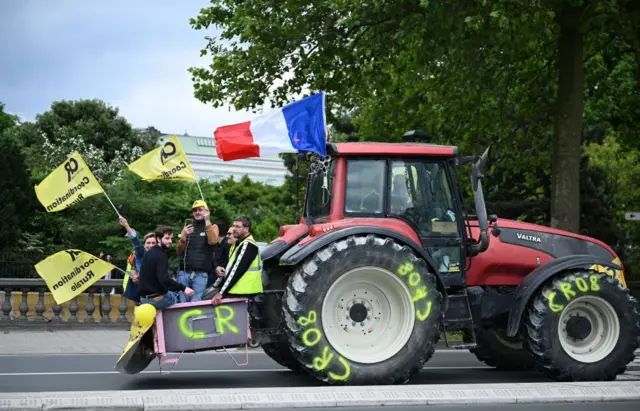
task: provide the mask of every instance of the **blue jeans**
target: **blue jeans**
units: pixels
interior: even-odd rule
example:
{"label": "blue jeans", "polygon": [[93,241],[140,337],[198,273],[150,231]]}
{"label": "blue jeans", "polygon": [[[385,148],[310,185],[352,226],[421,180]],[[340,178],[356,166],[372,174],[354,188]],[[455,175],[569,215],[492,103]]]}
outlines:
{"label": "blue jeans", "polygon": [[140,304],[148,304],[152,305],[157,309],[163,309],[178,303],[178,297],[177,293],[169,291],[165,294],[161,300],[157,301],[152,298],[148,298],[140,297]]}
{"label": "blue jeans", "polygon": [[[179,295],[180,303],[201,301],[207,286],[208,276],[208,272],[190,272],[178,271],[176,281],[194,290],[194,295],[190,297],[186,296],[182,291]],[[190,278],[193,273],[193,279]]]}

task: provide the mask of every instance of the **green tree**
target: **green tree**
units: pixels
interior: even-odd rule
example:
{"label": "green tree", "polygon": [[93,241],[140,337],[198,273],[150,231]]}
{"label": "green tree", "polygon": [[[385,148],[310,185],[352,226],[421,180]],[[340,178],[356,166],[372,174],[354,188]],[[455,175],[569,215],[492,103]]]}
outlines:
{"label": "green tree", "polygon": [[[579,232],[580,210],[579,206],[582,127],[586,61],[616,39],[623,39],[626,53],[632,53],[633,22],[630,18],[631,1],[562,0],[525,3],[509,0],[447,3],[426,1],[362,2],[335,0],[310,4],[286,0],[277,4],[263,0],[244,4],[213,0],[190,24],[198,30],[214,25],[222,28],[222,33],[217,39],[206,37],[207,45],[200,54],[211,54],[214,62],[207,68],[191,68],[196,97],[216,107],[226,103],[238,109],[252,109],[269,99],[272,105],[283,105],[293,95],[308,89],[328,91],[329,119],[334,123],[346,113],[351,116],[361,138],[394,141],[407,129],[421,128],[433,134],[435,142],[456,143],[464,149],[475,150],[490,143],[498,144],[497,159],[506,159],[514,171],[500,173],[503,180],[514,177],[517,187],[528,186],[528,197],[540,191],[537,182],[519,172],[532,166],[548,169],[537,174],[548,174],[551,226]],[[523,149],[534,156],[512,156]]]}
{"label": "green tree", "polygon": [[136,158],[155,147],[154,135],[157,139],[157,130],[150,128],[139,131],[134,130],[127,120],[120,116],[117,108],[112,107],[99,100],[62,101],[53,102],[49,111],[37,115],[35,121],[14,129],[16,139],[22,143],[34,176],[43,178],[62,162],[67,155],[76,150],[81,154],[96,176],[105,184],[109,184],[119,178],[124,167]]}
{"label": "green tree", "polygon": [[589,157],[589,161],[604,171],[606,180],[605,192],[607,197],[613,204],[610,208],[610,214],[605,221],[597,221],[597,224],[614,231],[615,244],[623,262],[628,270],[635,274],[636,280],[640,274],[640,224],[632,221],[626,221],[624,217],[625,212],[636,211],[640,202],[640,152],[627,150],[620,142],[615,133],[608,133],[602,144],[590,143],[586,145],[585,151]]}
{"label": "green tree", "polygon": [[4,104],[0,103],[0,177],[0,212],[3,224],[3,234],[0,238],[0,252],[19,248],[23,238],[22,234],[27,226],[33,209],[33,197],[30,193],[32,189],[29,179],[29,171],[26,166],[25,159],[20,146],[14,139],[8,131],[17,124],[17,117],[4,113]]}
{"label": "green tree", "polygon": [[231,178],[214,183],[214,191],[224,198],[229,205],[234,218],[239,215],[247,215],[252,221],[254,238],[258,241],[269,242],[278,236],[280,226],[285,225],[298,220],[293,217],[293,209],[287,186],[277,187],[269,186],[262,183],[252,181],[246,175],[238,181]]}

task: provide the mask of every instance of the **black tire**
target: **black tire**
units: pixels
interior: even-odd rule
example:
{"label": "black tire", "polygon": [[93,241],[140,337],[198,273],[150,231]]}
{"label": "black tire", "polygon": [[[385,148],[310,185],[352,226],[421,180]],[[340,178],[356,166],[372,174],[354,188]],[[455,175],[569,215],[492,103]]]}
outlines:
{"label": "black tire", "polygon": [[[535,359],[547,376],[558,381],[610,381],[615,379],[617,375],[625,373],[627,364],[634,360],[634,352],[640,344],[640,317],[638,303],[631,295],[628,289],[622,287],[618,281],[604,274],[585,269],[565,272],[558,275],[550,282],[544,285],[534,296],[528,307],[524,320],[525,347]],[[614,348],[607,356],[596,362],[581,362],[569,356],[561,345],[561,335],[558,329],[561,315],[572,301],[584,296],[596,296],[607,302],[615,311],[620,327],[619,337]],[[562,284],[570,284],[573,296],[566,287],[568,300],[563,293]],[[577,325],[581,320],[575,322],[573,328],[577,330]],[[590,332],[588,326],[582,335]],[[570,329],[566,326],[562,331]]]}
{"label": "black tire", "polygon": [[[255,335],[258,334],[260,329],[279,329],[284,333],[283,325],[284,321],[282,314],[282,295],[276,294],[262,294],[254,296],[249,307],[250,321],[250,325]],[[285,338],[284,341],[260,342],[261,347],[267,356],[268,356],[278,364],[295,372],[305,372],[305,370],[292,354],[291,349]],[[286,276],[275,273],[274,268],[270,265],[264,265],[263,285],[265,289],[284,289],[287,280]]]}
{"label": "black tire", "polygon": [[[329,384],[342,385],[354,385],[403,384],[422,369],[425,362],[431,358],[440,335],[439,325],[442,317],[442,294],[438,291],[436,275],[427,268],[425,261],[417,258],[410,248],[401,245],[388,238],[371,235],[359,235],[342,239],[318,251],[299,266],[289,280],[284,299],[285,327],[294,355],[313,377]],[[353,269],[368,266],[385,269],[392,275],[402,268],[404,275],[395,274],[409,289],[410,298],[419,286],[426,293],[413,303],[420,315],[426,315],[420,321],[416,318],[407,343],[394,355],[377,363],[366,364],[343,358],[327,339],[321,316],[323,302],[331,285],[344,274]],[[304,333],[314,334],[317,341],[314,345]],[[304,321],[313,319],[312,312],[317,313],[314,325]],[[409,275],[414,281],[414,288],[409,287],[408,281]],[[390,290],[380,290],[386,296]],[[331,356],[331,361],[322,362],[323,357],[326,361]],[[310,333],[313,326],[316,330]],[[430,311],[426,309],[430,303]]]}
{"label": "black tire", "polygon": [[515,371],[532,369],[535,365],[535,360],[524,347],[523,341],[507,337],[502,328],[488,327],[483,327],[475,330],[476,342],[478,345],[470,350],[476,357],[480,361],[499,370],[508,371]]}

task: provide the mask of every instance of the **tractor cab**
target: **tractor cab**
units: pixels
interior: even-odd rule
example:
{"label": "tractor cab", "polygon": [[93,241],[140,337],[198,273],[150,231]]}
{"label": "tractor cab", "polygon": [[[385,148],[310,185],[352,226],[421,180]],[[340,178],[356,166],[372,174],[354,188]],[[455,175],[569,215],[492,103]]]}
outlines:
{"label": "tractor cab", "polygon": [[[411,242],[424,250],[447,287],[461,287],[465,285],[465,259],[487,249],[489,236],[481,236],[480,242],[473,241],[468,221],[464,216],[460,193],[456,184],[455,168],[458,160],[457,147],[412,143],[403,144],[381,143],[329,143],[326,160],[311,155],[309,177],[303,218],[311,236],[301,241],[302,245],[316,237],[359,226],[375,227],[389,235],[396,235],[400,241]],[[476,184],[475,189],[480,205],[478,215],[483,214],[486,228],[486,213],[480,185]],[[486,159],[486,153],[473,168],[480,169]],[[479,173],[475,173],[475,181],[480,179]]]}

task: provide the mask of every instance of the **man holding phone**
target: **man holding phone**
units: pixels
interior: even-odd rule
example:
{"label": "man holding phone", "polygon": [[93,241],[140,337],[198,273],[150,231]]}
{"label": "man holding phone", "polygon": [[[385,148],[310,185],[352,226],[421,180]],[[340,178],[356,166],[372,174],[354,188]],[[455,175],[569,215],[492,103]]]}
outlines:
{"label": "man holding phone", "polygon": [[208,278],[212,270],[214,246],[219,242],[219,233],[218,226],[210,222],[210,212],[206,203],[200,199],[193,203],[191,210],[194,219],[186,220],[177,245],[177,253],[180,258],[180,264],[176,280],[185,286],[194,289],[194,295],[190,297],[180,293],[181,302],[190,302],[201,301],[207,285]]}

